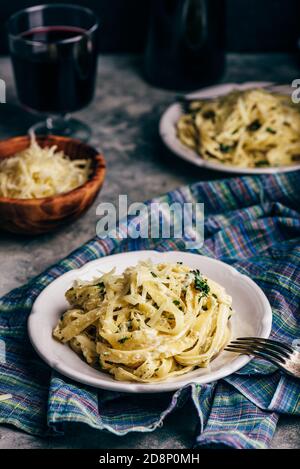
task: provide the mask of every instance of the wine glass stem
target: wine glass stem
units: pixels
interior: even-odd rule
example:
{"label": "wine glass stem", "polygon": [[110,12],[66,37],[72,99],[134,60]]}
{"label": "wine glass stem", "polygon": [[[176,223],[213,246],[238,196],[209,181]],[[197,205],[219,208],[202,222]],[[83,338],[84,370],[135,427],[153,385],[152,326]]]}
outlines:
{"label": "wine glass stem", "polygon": [[46,120],[46,126],[50,133],[51,131],[53,132],[66,129],[66,128],[68,125],[68,115],[66,114],[58,116],[55,117],[51,116],[49,116]]}
{"label": "wine glass stem", "polygon": [[42,135],[57,135],[79,139],[83,141],[88,141],[91,135],[91,131],[88,125],[80,121],[73,118],[68,114],[56,116],[50,116],[42,121],[38,122],[32,126],[29,130],[29,134]]}

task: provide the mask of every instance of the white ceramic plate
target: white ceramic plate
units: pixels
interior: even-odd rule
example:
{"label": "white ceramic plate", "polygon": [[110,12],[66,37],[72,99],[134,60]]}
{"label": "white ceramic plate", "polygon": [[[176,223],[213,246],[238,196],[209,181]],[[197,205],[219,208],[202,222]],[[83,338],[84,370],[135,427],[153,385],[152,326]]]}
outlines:
{"label": "white ceramic plate", "polygon": [[[205,160],[199,156],[196,152],[183,145],[177,137],[176,132],[176,124],[182,113],[181,107],[177,102],[168,107],[161,117],[159,128],[159,132],[162,139],[165,144],[170,150],[181,158],[197,166],[219,171],[243,174],[281,173],[294,171],[300,168],[300,163],[294,165],[277,167],[261,168],[245,168],[233,166],[229,166],[214,162]],[[189,94],[186,97],[195,98],[210,98],[227,94],[234,89],[243,90],[253,88],[264,87],[272,85],[270,82],[248,82],[241,84],[232,83],[219,85],[203,89],[200,91]],[[287,86],[272,86],[272,91],[279,92],[286,94],[291,94],[291,89]]]}
{"label": "white ceramic plate", "polygon": [[239,273],[236,269],[220,261],[194,254],[174,251],[163,253],[155,251],[137,251],[127,253],[117,254],[93,261],[79,269],[73,270],[61,276],[44,289],[35,301],[28,322],[28,328],[30,339],[37,353],[53,368],[63,374],[77,381],[96,387],[109,390],[124,392],[156,392],[171,391],[190,383],[207,383],[224,377],[236,371],[249,362],[250,357],[245,355],[238,355],[228,352],[222,352],[212,362],[210,368],[196,370],[179,377],[155,384],[144,384],[116,381],[109,375],[94,369],[87,364],[66,345],[58,342],[52,338],[52,331],[58,320],[68,306],[64,295],[75,279],[89,280],[103,272],[107,272],[115,266],[119,274],[127,267],[134,265],[140,260],[151,259],[154,263],[165,262],[176,262],[181,261],[194,269],[200,269],[202,273],[224,286],[226,290],[233,298],[233,307],[237,313],[231,318],[232,337],[247,336],[268,337],[271,331],[272,315],[270,304],[261,289],[248,277]]}

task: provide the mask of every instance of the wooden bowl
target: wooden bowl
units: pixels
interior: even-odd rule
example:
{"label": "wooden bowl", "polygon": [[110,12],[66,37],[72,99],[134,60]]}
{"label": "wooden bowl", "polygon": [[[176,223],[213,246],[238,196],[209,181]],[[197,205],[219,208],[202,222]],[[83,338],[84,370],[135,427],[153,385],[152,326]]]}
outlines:
{"label": "wooden bowl", "polygon": [[[67,137],[53,136],[47,136],[43,137],[37,137],[37,141],[41,147],[56,145],[58,150],[62,150],[72,159],[92,158],[92,173],[88,181],[77,188],[65,193],[43,198],[29,199],[19,199],[0,196],[0,228],[4,229],[10,232],[22,234],[32,235],[44,233],[54,230],[74,220],[90,207],[102,186],[105,175],[105,161],[103,155],[99,154],[94,148],[79,141]],[[7,158],[24,149],[30,145],[30,138],[27,136],[21,136],[0,141],[0,158]]]}

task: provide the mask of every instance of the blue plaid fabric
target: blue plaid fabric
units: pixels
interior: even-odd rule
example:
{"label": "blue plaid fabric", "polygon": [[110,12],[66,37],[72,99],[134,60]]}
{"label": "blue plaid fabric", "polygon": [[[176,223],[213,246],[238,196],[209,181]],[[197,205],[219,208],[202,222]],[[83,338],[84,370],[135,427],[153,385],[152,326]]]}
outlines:
{"label": "blue plaid fabric", "polygon": [[[125,239],[121,241],[95,238],[25,285],[10,292],[0,300],[0,338],[6,349],[6,361],[0,359],[0,393],[11,393],[14,398],[0,403],[0,422],[13,425],[20,429],[35,435],[63,434],[66,422],[81,422],[100,430],[106,430],[120,436],[132,431],[148,432],[155,430],[174,409],[188,402],[192,403],[199,420],[198,432],[190,446],[202,447],[266,448],[270,443],[280,413],[300,415],[300,382],[287,375],[281,373],[268,363],[260,360],[253,360],[238,372],[220,381],[205,385],[192,384],[172,393],[164,393],[159,396],[145,395],[134,396],[98,390],[72,381],[52,371],[34,352],[27,336],[26,324],[33,302],[42,289],[58,276],[71,269],[80,267],[87,262],[112,253],[141,249],[174,250],[184,250],[184,240],[174,239]],[[273,314],[272,337],[290,343],[300,337],[300,213],[300,172],[287,174],[237,178],[211,182],[203,182],[176,190],[156,200],[166,202],[205,202],[205,244],[197,252],[227,262],[243,273],[251,277],[265,292],[272,306]]]}

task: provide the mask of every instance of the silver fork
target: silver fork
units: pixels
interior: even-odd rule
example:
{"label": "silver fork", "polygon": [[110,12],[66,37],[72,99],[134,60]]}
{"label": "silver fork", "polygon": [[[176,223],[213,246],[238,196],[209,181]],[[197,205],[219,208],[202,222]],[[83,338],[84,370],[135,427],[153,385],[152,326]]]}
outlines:
{"label": "silver fork", "polygon": [[225,348],[225,350],[233,352],[246,354],[265,359],[269,361],[289,374],[297,378],[300,378],[300,351],[284,343],[271,339],[267,339],[252,337],[242,337],[230,342]]}
{"label": "silver fork", "polygon": [[[176,98],[175,102],[180,105],[182,113],[189,113],[190,109],[190,104],[199,101],[203,102],[207,101],[207,102],[221,96],[220,94],[209,96],[211,97],[202,97],[198,98],[196,97],[192,98],[186,95],[178,94]],[[275,82],[271,82],[261,87],[262,88],[268,91],[280,92],[281,88],[285,88],[289,85]]]}

